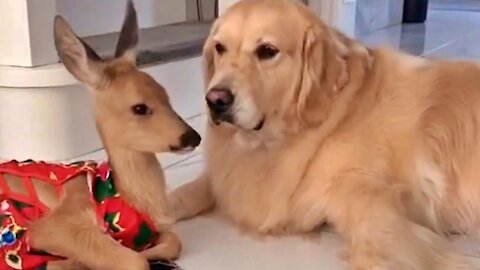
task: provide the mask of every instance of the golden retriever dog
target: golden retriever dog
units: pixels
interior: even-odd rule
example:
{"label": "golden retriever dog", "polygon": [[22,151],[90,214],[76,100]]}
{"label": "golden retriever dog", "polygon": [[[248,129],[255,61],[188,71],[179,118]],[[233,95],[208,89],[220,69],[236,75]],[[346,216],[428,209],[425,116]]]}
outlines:
{"label": "golden retriever dog", "polygon": [[325,223],[331,224],[348,245],[350,269],[426,270],[471,269],[467,260],[450,247],[444,236],[453,233],[478,234],[480,226],[480,67],[473,63],[424,59],[386,48],[369,48],[329,27],[303,5],[290,0],[243,0],[233,6],[215,22],[203,50],[207,102],[210,114],[206,143],[206,168],[199,178],[172,192],[169,199],[177,220],[187,219],[214,208],[244,229],[261,234],[297,234],[309,232]]}

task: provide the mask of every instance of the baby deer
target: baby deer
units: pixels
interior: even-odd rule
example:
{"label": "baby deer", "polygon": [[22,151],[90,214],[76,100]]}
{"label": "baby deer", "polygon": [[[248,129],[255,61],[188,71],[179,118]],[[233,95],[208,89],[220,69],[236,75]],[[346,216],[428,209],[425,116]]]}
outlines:
{"label": "baby deer", "polygon": [[68,71],[88,88],[93,100],[96,125],[108,156],[108,163],[79,162],[72,164],[58,164],[30,161],[21,162],[11,161],[0,165],[0,269],[35,269],[48,264],[48,269],[143,270],[149,269],[148,260],[168,260],[177,258],[181,250],[181,241],[170,229],[172,222],[168,214],[163,170],[153,153],[193,150],[199,144],[201,139],[197,132],[182,120],[172,108],[164,88],[148,75],[136,68],[134,51],[138,41],[138,25],[134,5],[129,0],[125,18],[113,59],[102,60],[89,46],[76,36],[66,21],[58,15],[54,21],[55,44],[60,57]]}

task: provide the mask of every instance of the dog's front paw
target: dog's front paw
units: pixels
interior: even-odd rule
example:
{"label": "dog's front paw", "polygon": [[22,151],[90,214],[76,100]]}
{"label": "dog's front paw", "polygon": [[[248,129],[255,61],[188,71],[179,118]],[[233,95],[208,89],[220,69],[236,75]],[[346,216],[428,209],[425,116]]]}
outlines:
{"label": "dog's front paw", "polygon": [[350,260],[351,269],[354,270],[400,270],[403,268],[398,268],[398,266],[393,265],[393,263],[388,261],[379,254],[375,253],[371,253],[355,254],[348,253],[347,259]]}
{"label": "dog's front paw", "polygon": [[170,215],[174,221],[179,221],[190,218],[192,216],[187,213],[189,212],[186,206],[183,196],[180,195],[178,191],[174,191],[170,193],[169,192],[167,199],[168,199],[169,211]]}

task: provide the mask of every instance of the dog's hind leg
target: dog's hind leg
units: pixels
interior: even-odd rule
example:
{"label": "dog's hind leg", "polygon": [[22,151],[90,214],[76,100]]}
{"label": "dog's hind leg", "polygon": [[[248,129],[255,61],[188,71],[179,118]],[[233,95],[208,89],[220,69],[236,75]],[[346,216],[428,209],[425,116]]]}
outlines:
{"label": "dog's hind leg", "polygon": [[335,226],[338,231],[349,243],[350,262],[353,270],[389,269],[394,270],[410,269],[415,270],[460,270],[472,269],[466,258],[455,252],[444,238],[430,230],[409,220],[402,209],[394,190],[390,189],[386,181],[379,179],[378,174],[359,169],[348,171],[333,180],[327,198],[327,214],[329,219]]}
{"label": "dog's hind leg", "polygon": [[205,173],[195,180],[184,185],[171,192],[168,196],[168,202],[171,209],[171,213],[175,220],[182,220],[191,218],[212,209],[214,205],[214,199],[210,188],[210,184]]}

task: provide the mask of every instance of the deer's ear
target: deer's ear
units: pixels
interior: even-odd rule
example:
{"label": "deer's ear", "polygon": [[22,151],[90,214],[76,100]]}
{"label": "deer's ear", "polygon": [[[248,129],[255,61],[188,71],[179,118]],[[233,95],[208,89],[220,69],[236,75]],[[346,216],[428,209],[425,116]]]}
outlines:
{"label": "deer's ear", "polygon": [[115,51],[115,58],[124,58],[129,61],[135,64],[135,60],[136,56],[135,50],[138,43],[139,38],[139,34],[138,23],[136,11],[133,2],[130,0],[127,3],[126,13]]}
{"label": "deer's ear", "polygon": [[54,22],[54,37],[56,49],[61,60],[67,69],[75,78],[93,88],[97,88],[102,80],[104,65],[102,60],[95,52],[95,51],[79,38],[75,34],[68,23],[60,16],[56,16]]}

